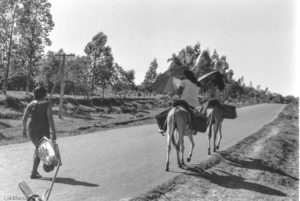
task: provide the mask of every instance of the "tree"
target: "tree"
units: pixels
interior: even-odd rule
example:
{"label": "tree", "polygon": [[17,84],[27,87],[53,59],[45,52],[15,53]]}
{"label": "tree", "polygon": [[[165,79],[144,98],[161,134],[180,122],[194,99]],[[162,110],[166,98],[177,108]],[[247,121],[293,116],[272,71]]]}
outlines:
{"label": "tree", "polygon": [[211,57],[212,66],[215,68],[215,65],[216,67],[218,60],[219,62],[219,56],[216,49],[215,49],[212,56]]}
{"label": "tree", "polygon": [[187,46],[178,52],[178,54],[172,54],[172,57],[167,60],[170,64],[169,69],[173,68],[184,67],[191,69],[193,69],[195,66],[197,59],[199,56],[201,52],[200,49],[200,43],[198,43],[193,46]]}
{"label": "tree", "polygon": [[224,94],[225,97],[223,98],[227,100],[230,99],[232,91],[233,79],[234,71],[230,69],[227,73],[228,83],[225,87]]}
{"label": "tree", "polygon": [[283,101],[285,104],[296,103],[297,103],[298,99],[297,101],[297,98],[291,95],[287,95],[289,96],[283,97]]}
{"label": "tree", "polygon": [[91,79],[90,73],[88,70],[88,66],[89,68],[90,61],[89,57],[83,56],[77,56],[74,58],[70,59],[67,66],[69,67],[66,70],[66,80],[70,81],[74,83],[75,87],[74,91],[76,95],[80,95],[83,94],[87,97],[89,97],[90,93],[90,89]]}
{"label": "tree", "polygon": [[[91,91],[93,94],[95,83],[96,71],[97,63],[99,62],[100,58],[104,56],[105,48],[106,50],[107,36],[102,32],[97,33],[92,39],[86,46],[84,50],[84,51],[91,60],[92,64],[92,71],[91,69],[92,75]],[[98,66],[99,68],[99,65]]]}
{"label": "tree", "polygon": [[196,77],[199,77],[203,75],[212,71],[213,69],[211,63],[212,65],[212,61],[210,55],[209,50],[204,50],[201,55],[199,61],[196,65],[194,69],[194,70]]}
{"label": "tree", "polygon": [[283,103],[283,96],[282,95],[277,93],[273,93],[273,102],[278,103]]}
{"label": "tree", "polygon": [[150,65],[147,72],[146,73],[144,80],[142,83],[142,87],[147,91],[149,92],[153,92],[153,84],[157,77],[157,70],[158,66],[156,58],[150,63]]}
{"label": "tree", "polygon": [[114,72],[113,63],[114,59],[112,54],[111,52],[111,48],[108,46],[104,48],[103,55],[102,55],[99,60],[96,64],[95,75],[95,83],[100,85],[102,89],[102,96],[104,99],[104,89],[112,83],[112,77]]}
{"label": "tree", "polygon": [[113,77],[112,85],[112,89],[115,93],[115,94],[121,91],[124,91],[125,97],[126,95],[128,90],[132,90],[135,86],[134,81],[135,77],[135,73],[134,70],[129,70],[127,71],[125,70],[120,66],[116,63],[115,62],[114,67],[115,71]]}
{"label": "tree", "polygon": [[17,22],[19,28],[20,34],[20,46],[24,51],[26,55],[27,59],[27,79],[26,94],[29,90],[29,82],[31,76],[32,78],[33,74],[32,69],[42,57],[42,53],[44,50],[45,45],[51,45],[51,41],[49,38],[49,32],[54,28],[54,23],[52,20],[52,16],[50,12],[51,4],[46,0],[33,0],[29,1],[22,1],[22,7],[19,20]]}
{"label": "tree", "polygon": [[168,59],[167,62],[170,62],[169,69],[176,68],[182,66],[182,63],[180,59],[177,55],[173,53],[171,58]]}
{"label": "tree", "polygon": [[227,75],[227,70],[229,70],[229,65],[226,60],[226,56],[222,56],[220,59],[216,60],[213,60],[216,62],[212,62],[212,64],[214,69],[220,72],[224,75],[225,81],[226,82],[230,81],[229,80],[228,76]]}
{"label": "tree", "polygon": [[135,89],[135,82],[134,84],[135,76],[135,71],[133,70],[125,70],[124,72],[124,76],[126,85],[125,89],[127,90],[131,90]]}
{"label": "tree", "polygon": [[114,65],[114,71],[115,71],[112,77],[112,89],[115,93],[115,96],[118,92],[122,91],[124,83],[123,85],[123,79],[124,69],[116,63]]}
{"label": "tree", "polygon": [[186,67],[190,69],[194,68],[195,64],[197,59],[200,54],[200,43],[197,43],[194,47],[191,46],[187,46],[179,52],[178,56],[181,61],[182,65],[182,66]]}
{"label": "tree", "polygon": [[[253,88],[253,84],[251,80],[249,83],[249,87],[252,88]],[[243,77],[242,76],[242,78],[243,78]]]}
{"label": "tree", "polygon": [[63,50],[61,48],[58,52],[48,51],[47,54],[43,57],[41,61],[41,65],[36,74],[35,79],[36,82],[42,84],[50,89],[53,87],[54,83],[58,81],[58,75],[61,64],[62,63],[60,58],[55,56],[57,54],[62,54],[63,52]]}
{"label": "tree", "polygon": [[231,69],[230,69],[227,74],[228,76],[229,83],[233,81],[233,79],[234,71]]}
{"label": "tree", "polygon": [[3,68],[4,66],[4,58],[5,50],[7,50],[8,49],[6,57],[7,61],[3,86],[3,91],[6,96],[8,80],[10,69],[11,60],[12,54],[12,49],[14,41],[13,36],[15,32],[15,23],[17,16],[18,18],[19,10],[19,1],[9,0],[2,0],[0,3],[0,42],[1,64]]}

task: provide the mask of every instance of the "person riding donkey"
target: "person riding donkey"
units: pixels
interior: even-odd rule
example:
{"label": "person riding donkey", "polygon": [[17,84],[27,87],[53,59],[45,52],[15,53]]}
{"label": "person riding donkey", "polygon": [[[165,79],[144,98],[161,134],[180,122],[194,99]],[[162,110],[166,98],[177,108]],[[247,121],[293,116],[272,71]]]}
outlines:
{"label": "person riding donkey", "polygon": [[[180,106],[181,106],[189,112],[190,116],[190,132],[192,132],[192,134],[196,134],[196,132],[192,127],[192,120],[194,111],[198,105],[198,90],[199,85],[196,78],[191,70],[184,70],[183,75],[183,77],[180,83],[180,85],[177,91],[177,96],[178,94],[181,98],[173,103],[173,107]],[[160,132],[163,136],[166,131],[165,128],[166,128],[166,124],[163,129],[159,129],[159,134]]]}
{"label": "person riding donkey", "polygon": [[[215,82],[211,80],[206,83],[206,84],[209,88],[208,92],[207,90],[207,94],[206,98],[202,99],[204,100],[201,105],[198,109],[198,110],[201,114],[206,115],[207,113],[207,109],[210,108],[217,107],[221,108],[222,107],[221,104],[218,93],[217,94],[217,89],[216,89],[218,84],[222,85],[220,84],[222,83],[213,83]],[[223,89],[224,86],[220,88]]]}
{"label": "person riding donkey", "polygon": [[[159,128],[159,132],[163,135],[167,134],[167,148],[166,171],[169,171],[169,164],[171,145],[175,147],[177,158],[177,163],[180,168],[185,165],[184,156],[184,136],[188,137],[188,138],[191,143],[190,151],[186,162],[190,162],[192,157],[193,151],[195,144],[192,136],[198,132],[205,133],[208,128],[208,154],[211,154],[211,138],[213,133],[213,151],[216,152],[219,148],[221,137],[222,136],[221,131],[222,122],[223,118],[221,104],[217,99],[213,100],[209,100],[205,115],[199,112],[198,103],[198,88],[201,82],[195,78],[193,72],[189,70],[185,70],[183,73],[184,76],[180,83],[178,90],[177,88],[177,93],[181,98],[173,103],[173,108],[164,111],[155,116]],[[209,77],[214,81],[205,80],[209,87],[219,86],[216,83],[215,78]],[[177,133],[177,140],[174,136],[175,130]],[[218,131],[220,134],[217,142],[217,135]]]}

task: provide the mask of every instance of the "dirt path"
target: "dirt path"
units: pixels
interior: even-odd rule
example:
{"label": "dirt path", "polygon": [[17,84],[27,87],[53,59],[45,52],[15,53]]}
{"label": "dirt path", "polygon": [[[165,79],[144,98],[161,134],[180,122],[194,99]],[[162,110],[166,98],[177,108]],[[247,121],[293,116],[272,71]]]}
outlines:
{"label": "dirt path", "polygon": [[298,168],[299,162],[298,158],[299,134],[298,105],[288,105],[280,114],[276,120],[264,127],[255,134],[245,139],[233,147],[214,156],[214,158],[200,165],[187,167],[187,171],[173,180],[160,186],[144,195],[132,200],[158,200],[162,201],[191,200],[257,200],[298,200],[299,175]]}

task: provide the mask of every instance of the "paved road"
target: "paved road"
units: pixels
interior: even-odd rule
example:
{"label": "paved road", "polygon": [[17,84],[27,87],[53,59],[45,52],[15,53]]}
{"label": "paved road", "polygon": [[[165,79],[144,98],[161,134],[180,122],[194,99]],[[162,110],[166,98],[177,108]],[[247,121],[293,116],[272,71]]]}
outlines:
{"label": "paved road", "polygon": [[[112,130],[85,135],[71,137],[67,137],[58,139],[63,162],[63,165],[58,174],[57,182],[54,186],[50,200],[79,201],[77,200],[101,201],[126,200],[139,194],[147,191],[181,173],[183,171],[177,168],[174,151],[171,154],[170,172],[164,172],[166,152],[166,138],[158,134],[156,125],[139,126]],[[32,164],[33,145],[29,142],[20,144],[10,145],[0,147],[0,201],[14,196],[16,200],[23,197],[22,193],[17,186],[18,182],[25,180],[35,192],[41,195],[50,184],[50,180],[30,180],[29,176]],[[221,144],[221,150],[233,145],[242,139],[250,135],[275,118],[285,105],[273,104],[262,104],[258,105],[245,107],[238,109],[238,118],[234,120],[225,120],[223,126],[223,140]],[[209,158],[207,155],[207,140],[206,135],[199,132],[195,139],[196,145],[191,163],[194,164]],[[50,178],[53,173],[49,174],[45,173],[40,169],[41,174],[45,177]],[[186,143],[186,155],[190,145]]]}

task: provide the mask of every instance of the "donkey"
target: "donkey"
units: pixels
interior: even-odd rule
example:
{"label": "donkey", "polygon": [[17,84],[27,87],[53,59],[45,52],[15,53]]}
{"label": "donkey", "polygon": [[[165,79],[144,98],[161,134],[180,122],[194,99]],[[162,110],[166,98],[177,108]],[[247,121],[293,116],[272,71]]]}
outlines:
{"label": "donkey", "polygon": [[[171,143],[175,147],[177,156],[177,162],[179,167],[181,168],[185,165],[184,160],[184,136],[188,137],[191,143],[191,147],[189,155],[186,162],[190,162],[195,144],[193,138],[194,131],[190,129],[190,115],[188,111],[182,107],[178,106],[171,109],[168,114],[167,119],[167,148],[166,171],[169,171],[169,159],[171,148]],[[222,110],[220,104],[210,105],[207,109],[206,114],[208,118],[208,123],[207,125],[209,130],[208,133],[208,154],[211,155],[210,148],[210,141],[212,133],[212,128],[214,131],[214,152],[219,149],[220,143],[222,136],[222,131],[221,133],[223,119],[222,114]],[[177,144],[174,137],[174,133],[177,129],[178,135],[178,139]],[[216,137],[219,130],[220,135],[216,146]]]}
{"label": "donkey", "polygon": [[[215,105],[217,106],[208,107],[206,113],[207,118],[208,116],[208,155],[212,154],[211,153],[211,141],[212,131],[213,133],[213,152],[215,152],[219,149],[222,136],[222,130],[223,114],[221,106]],[[217,134],[219,130],[218,141],[217,143]]]}
{"label": "donkey", "polygon": [[[179,168],[181,168],[185,165],[184,158],[184,149],[185,151],[184,142],[184,136],[188,136],[189,139],[191,143],[191,147],[190,151],[189,156],[187,159],[188,163],[191,159],[192,155],[195,144],[193,138],[194,131],[191,130],[189,126],[190,122],[190,115],[188,111],[182,107],[178,106],[171,109],[168,114],[167,119],[167,153],[166,166],[165,170],[169,172],[169,159],[171,148],[171,144],[173,145],[176,150],[177,157],[177,161]],[[178,135],[178,141],[176,142],[174,135],[175,131],[177,131]]]}

